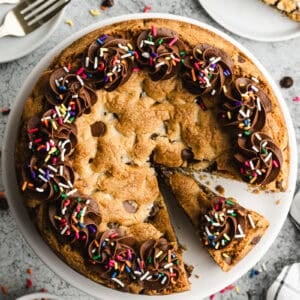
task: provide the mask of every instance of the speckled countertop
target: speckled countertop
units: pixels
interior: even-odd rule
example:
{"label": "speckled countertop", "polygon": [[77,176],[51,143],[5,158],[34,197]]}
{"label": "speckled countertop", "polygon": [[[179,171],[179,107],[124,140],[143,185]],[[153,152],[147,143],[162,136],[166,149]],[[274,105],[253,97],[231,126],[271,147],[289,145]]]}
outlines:
{"label": "speckled countertop", "polygon": [[[163,0],[146,1],[128,0],[116,0],[114,7],[103,12],[98,16],[94,17],[89,14],[89,9],[99,7],[100,0],[73,0],[67,9],[63,20],[70,19],[74,22],[73,28],[62,22],[46,43],[29,55],[16,61],[0,65],[0,108],[9,107],[13,104],[18,91],[29,73],[44,55],[58,43],[80,29],[97,21],[123,14],[142,12],[145,5],[151,5],[151,12],[162,12],[182,15],[202,21],[224,30],[207,15],[200,5],[197,0],[183,0],[179,1]],[[89,300],[94,299],[76,288],[71,286],[65,281],[53,273],[33,252],[24,240],[13,219],[9,210],[0,210],[0,286],[5,286],[8,290],[7,296],[3,296],[0,290],[0,299],[14,299],[18,296],[43,289],[61,296],[64,299],[76,299]],[[239,288],[239,294],[236,290],[217,295],[215,299],[264,299],[266,290],[281,270],[284,265],[300,261],[300,234],[296,230],[293,224],[287,219],[278,237],[272,246],[255,268],[259,270],[264,263],[268,269],[250,279],[249,272],[233,284]],[[272,75],[277,83],[284,76],[291,75],[294,80],[294,86],[288,89],[281,89],[292,116],[297,135],[297,142],[300,143],[300,103],[292,101],[293,97],[300,96],[300,59],[299,55],[300,39],[274,43],[262,43],[244,39],[227,32],[247,48],[259,59]],[[0,145],[2,146],[3,136],[7,120],[7,116],[0,115]],[[25,288],[27,278],[32,278],[33,285],[29,290]],[[27,268],[32,268],[32,276],[27,273]]]}

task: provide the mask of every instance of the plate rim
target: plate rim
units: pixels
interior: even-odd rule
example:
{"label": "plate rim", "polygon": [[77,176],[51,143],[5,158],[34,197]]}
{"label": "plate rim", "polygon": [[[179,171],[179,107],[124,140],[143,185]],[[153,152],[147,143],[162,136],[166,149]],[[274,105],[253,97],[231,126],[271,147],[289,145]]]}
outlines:
{"label": "plate rim", "polygon": [[[106,297],[101,299],[112,299],[117,295],[129,295],[131,299],[149,299],[150,296],[129,294],[125,294],[96,283],[80,274],[65,263],[63,269],[52,262],[63,262],[54,252],[42,238],[40,234],[30,235],[33,232],[38,232],[33,223],[29,220],[28,226],[23,226],[25,221],[20,218],[26,210],[25,205],[17,206],[15,198],[23,201],[19,189],[15,189],[17,185],[15,169],[11,170],[11,166],[14,165],[14,152],[9,149],[15,149],[15,145],[18,129],[15,125],[15,120],[20,118],[24,104],[45,65],[49,65],[53,58],[62,50],[74,41],[94,30],[105,26],[124,21],[147,19],[162,19],[175,20],[195,25],[211,31],[228,41],[238,48],[243,52],[256,64],[257,68],[261,71],[273,90],[284,116],[288,132],[290,153],[289,192],[286,205],[275,228],[275,232],[272,237],[265,242],[265,248],[261,250],[256,257],[249,262],[249,269],[263,257],[274,241],[283,225],[288,213],[291,204],[296,182],[297,162],[297,146],[295,132],[290,114],[288,108],[278,87],[265,68],[253,54],[237,41],[218,29],[212,26],[191,18],[162,13],[140,13],[136,14],[129,14],[103,20],[93,24],[75,33],[60,43],[46,54],[38,63],[30,73],[20,89],[7,122],[3,143],[2,160],[2,171],[3,181],[7,195],[12,214],[25,240],[30,247],[37,255],[54,273],[82,291],[95,297],[105,296]],[[230,279],[225,279],[223,284],[218,284],[213,290],[211,289],[202,295],[197,294],[197,298],[208,296],[214,292],[218,291],[230,284],[242,276],[248,270],[244,270]],[[189,291],[181,293],[163,296],[163,299],[182,299]],[[83,287],[78,286],[78,279],[84,282]],[[104,292],[99,296],[99,289]],[[151,296],[157,299],[162,296]],[[97,288],[93,285],[97,284]]]}
{"label": "plate rim", "polygon": [[[238,36],[252,40],[262,42],[279,42],[288,40],[300,37],[300,30],[294,33],[288,34],[281,37],[277,37],[263,38],[257,37],[254,35],[250,35],[246,33],[240,32],[239,30],[216,17],[214,13],[212,11],[210,7],[205,0],[198,0],[200,4],[202,7],[213,20],[225,29],[228,30]],[[287,15],[286,18],[288,18]]]}
{"label": "plate rim", "polygon": [[[53,33],[56,29],[60,23],[63,17],[66,7],[64,7],[59,13],[42,26],[42,27],[47,26],[49,26],[52,22],[53,24],[44,36],[30,47],[26,48],[26,50],[10,58],[6,58],[2,59],[0,56],[0,64],[8,63],[19,59],[25,56],[26,56],[41,46]],[[18,39],[22,38],[26,38],[26,36],[24,37],[12,37],[14,38],[18,38]]]}

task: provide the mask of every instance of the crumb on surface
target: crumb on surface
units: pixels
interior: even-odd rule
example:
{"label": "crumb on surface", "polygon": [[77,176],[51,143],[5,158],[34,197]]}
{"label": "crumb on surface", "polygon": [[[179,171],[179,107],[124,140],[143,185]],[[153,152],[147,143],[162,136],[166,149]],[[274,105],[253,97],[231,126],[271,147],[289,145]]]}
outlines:
{"label": "crumb on surface", "polygon": [[96,16],[100,15],[100,11],[97,9],[90,9],[89,11],[90,15],[95,16]]}
{"label": "crumb on surface", "polygon": [[65,21],[65,25],[66,24],[72,27],[74,24],[72,20],[70,19],[66,19]]}
{"label": "crumb on surface", "polygon": [[194,269],[194,266],[192,265],[184,264],[185,269],[187,273],[188,278],[190,278]]}
{"label": "crumb on surface", "polygon": [[224,195],[225,192],[225,188],[221,185],[217,185],[215,188],[215,189],[219,194]]}

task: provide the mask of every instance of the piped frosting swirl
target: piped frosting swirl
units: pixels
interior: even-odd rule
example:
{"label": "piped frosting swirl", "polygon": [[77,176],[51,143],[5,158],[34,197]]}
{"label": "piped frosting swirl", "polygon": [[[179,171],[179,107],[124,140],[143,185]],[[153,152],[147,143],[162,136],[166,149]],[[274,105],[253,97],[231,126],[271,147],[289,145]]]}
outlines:
{"label": "piped frosting swirl", "polygon": [[139,54],[138,63],[142,68],[147,70],[151,79],[155,81],[168,79],[177,75],[181,66],[181,61],[185,54],[185,45],[180,39],[177,33],[169,29],[164,28],[156,29],[153,26],[152,29],[147,31],[142,31],[137,38],[137,49]]}
{"label": "piped frosting swirl", "polygon": [[101,216],[98,204],[95,200],[79,197],[67,197],[65,194],[62,201],[51,202],[48,212],[50,221],[57,234],[63,238],[65,242],[70,242],[71,244],[75,244],[86,247],[90,241],[96,234],[98,230],[98,226],[101,222]]}
{"label": "piped frosting swirl", "polygon": [[137,58],[137,53],[133,48],[130,41],[128,40],[111,36],[103,35],[96,40],[88,47],[86,55],[84,58],[83,65],[84,75],[87,81],[92,83],[93,87],[97,89],[103,88],[108,91],[111,91],[123,84],[129,79],[133,71],[135,58]]}
{"label": "piped frosting swirl", "polygon": [[225,52],[208,44],[200,44],[195,46],[187,56],[184,61],[184,65],[185,69],[182,78],[184,87],[191,93],[199,95],[211,94],[212,96],[220,94],[223,86],[231,82],[232,78],[233,61]]}
{"label": "piped frosting swirl", "polygon": [[267,184],[273,181],[278,176],[283,161],[282,154],[280,150],[274,143],[272,139],[267,135],[260,132],[255,132],[248,138],[241,137],[237,141],[237,152],[234,157],[240,168],[240,172],[244,180],[252,183],[263,184]]}
{"label": "piped frosting swirl", "polygon": [[251,215],[247,213],[246,209],[237,204],[232,198],[215,197],[215,198],[211,200],[211,207],[201,217],[201,221],[202,227],[201,229],[203,241],[205,246],[209,248],[217,250],[226,248],[229,245],[236,239],[242,239],[246,236],[248,228],[255,226]]}

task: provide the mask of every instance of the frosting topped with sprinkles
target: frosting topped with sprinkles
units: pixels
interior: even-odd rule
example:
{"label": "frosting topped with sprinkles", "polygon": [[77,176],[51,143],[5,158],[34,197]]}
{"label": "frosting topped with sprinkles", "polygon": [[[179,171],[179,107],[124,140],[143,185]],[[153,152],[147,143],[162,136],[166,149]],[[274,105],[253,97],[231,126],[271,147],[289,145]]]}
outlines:
{"label": "frosting topped with sprinkles", "polygon": [[138,37],[136,43],[139,54],[138,63],[142,68],[146,68],[149,73],[150,78],[155,81],[168,79],[177,75],[181,67],[181,64],[184,62],[186,46],[180,39],[177,33],[167,28],[162,28],[156,29],[153,25],[150,31],[142,31]]}
{"label": "frosting topped with sprinkles", "polygon": [[271,138],[265,134],[261,132],[254,132],[248,139],[244,138],[238,138],[237,145],[238,152],[234,156],[237,162],[240,166],[240,173],[245,178],[243,179],[252,183],[267,184],[273,181],[278,175],[283,162],[282,154],[279,148],[276,146]]}
{"label": "frosting topped with sprinkles", "polygon": [[122,288],[130,282],[135,281],[145,289],[158,290],[162,289],[169,285],[175,284],[179,274],[179,270],[178,266],[179,262],[173,245],[163,238],[156,240],[149,240],[144,242],[139,248],[139,253],[134,250],[138,248],[137,242],[133,237],[125,235],[124,231],[117,229],[113,229],[105,232],[99,237],[91,242],[88,249],[89,257],[89,261],[92,265],[92,269],[96,272],[99,272],[101,277],[109,279]]}
{"label": "frosting topped with sprinkles", "polygon": [[231,198],[215,197],[212,201],[211,207],[202,217],[202,223],[203,241],[205,246],[212,248],[216,250],[226,248],[233,240],[245,238],[249,226],[255,229],[255,225],[251,216],[252,215],[246,212],[248,211],[236,203],[236,201]]}
{"label": "frosting topped with sprinkles", "polygon": [[186,69],[183,74],[183,83],[185,88],[192,93],[199,95],[209,94],[213,96],[220,94],[222,88],[232,80],[232,76],[233,62],[229,55],[228,55],[223,51],[208,44],[199,44],[188,53],[184,60],[184,65]]}
{"label": "frosting topped with sprinkles", "polygon": [[127,40],[106,35],[102,35],[88,47],[87,52],[84,58],[81,76],[88,82],[92,83],[92,86],[97,89],[103,88],[110,92],[115,89],[120,85],[124,84],[130,77],[134,67],[134,61],[138,56],[137,52],[133,48],[132,44]]}

